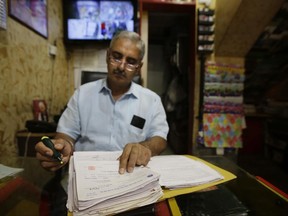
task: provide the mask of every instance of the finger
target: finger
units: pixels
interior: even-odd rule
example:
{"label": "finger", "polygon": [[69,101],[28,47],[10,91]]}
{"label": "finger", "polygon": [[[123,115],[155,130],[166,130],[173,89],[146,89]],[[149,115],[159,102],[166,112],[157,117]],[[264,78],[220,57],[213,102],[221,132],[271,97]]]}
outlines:
{"label": "finger", "polygon": [[128,163],[126,168],[129,173],[133,172],[134,168],[139,157],[139,149],[137,145],[133,145],[133,147],[131,149],[129,158]]}
{"label": "finger", "polygon": [[54,145],[55,150],[59,152],[63,158],[64,155],[65,156],[70,156],[72,152],[72,148],[71,145],[64,140],[62,139],[58,139],[56,140],[52,140],[52,141]]}
{"label": "finger", "polygon": [[66,143],[65,141],[61,139],[56,139],[58,140],[52,140],[53,143],[55,148],[61,155],[62,163],[61,163],[53,157],[53,151],[49,148],[45,146],[42,142],[37,143],[35,147],[36,152],[36,157],[40,162],[41,166],[45,169],[49,171],[55,171],[59,169],[69,162],[69,160],[72,153],[72,149],[71,145]]}
{"label": "finger", "polygon": [[39,143],[39,145],[38,143],[36,147],[35,145],[36,152],[37,150],[36,157],[40,162],[46,161],[47,162],[54,162],[55,160],[55,158],[53,158],[53,151],[49,148],[46,147],[43,143]]}
{"label": "finger", "polygon": [[53,161],[52,157],[49,155],[45,155],[44,153],[44,155],[38,152],[36,152],[36,157],[40,162],[43,161],[49,161],[47,162],[52,161]]}
{"label": "finger", "polygon": [[[53,153],[53,151],[51,155],[49,151],[50,150],[49,147],[47,151],[43,150],[44,148],[45,150],[46,146],[41,149],[41,146],[39,143],[40,147],[39,146],[37,150],[39,151],[37,152],[36,153],[36,157],[40,162],[41,166],[47,170],[54,170],[59,169],[61,164],[59,164],[59,161],[52,157]],[[69,159],[62,160],[63,164],[61,165],[64,165]],[[40,151],[39,149],[40,148]]]}
{"label": "finger", "polygon": [[130,154],[131,149],[131,145],[127,144],[124,148],[124,149],[119,159],[119,172],[120,174],[124,174],[126,169]]}
{"label": "finger", "polygon": [[64,156],[62,157],[68,157],[66,156],[70,157],[70,155],[71,155],[73,151],[72,147],[69,143],[65,142],[63,143],[56,143],[55,148],[57,150]]}
{"label": "finger", "polygon": [[59,151],[60,153],[64,148],[65,150],[65,144],[57,142],[58,143],[54,143],[54,146],[55,150]]}
{"label": "finger", "polygon": [[50,162],[44,161],[43,161],[40,163],[43,168],[50,171],[55,171],[61,168],[63,165],[62,165],[57,161]]}
{"label": "finger", "polygon": [[41,166],[46,169],[48,170],[53,167],[58,165],[56,163],[56,162],[52,157],[48,156],[44,156],[41,154],[37,152],[36,155],[36,157],[39,161]]}
{"label": "finger", "polygon": [[40,153],[42,155],[51,156],[53,155],[53,151],[42,143],[43,142],[38,142],[35,146],[35,148],[36,152]]}

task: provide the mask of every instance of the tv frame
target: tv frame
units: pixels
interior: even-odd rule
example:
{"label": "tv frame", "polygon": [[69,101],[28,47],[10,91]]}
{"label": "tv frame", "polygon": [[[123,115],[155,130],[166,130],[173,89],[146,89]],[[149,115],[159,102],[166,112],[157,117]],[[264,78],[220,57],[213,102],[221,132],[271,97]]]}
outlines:
{"label": "tv frame", "polygon": [[107,77],[107,72],[93,71],[81,71],[81,85],[82,85],[89,82],[95,81],[99,79],[102,79]]}
{"label": "tv frame", "polygon": [[[112,40],[110,39],[94,39],[96,38],[88,39],[69,39],[68,37],[68,4],[72,4],[70,5],[71,7],[73,2],[82,1],[80,0],[62,0],[63,7],[62,5],[63,11],[63,22],[64,42],[65,44],[69,44],[74,45],[72,44],[78,45],[99,43],[108,44]],[[129,1],[132,3],[134,11],[133,22],[134,20],[134,32],[138,32],[139,31],[138,26],[139,28],[138,9],[138,1],[134,0],[90,0],[93,1],[99,2],[102,1],[109,1],[113,2],[113,1],[117,2],[124,1],[122,2]]]}

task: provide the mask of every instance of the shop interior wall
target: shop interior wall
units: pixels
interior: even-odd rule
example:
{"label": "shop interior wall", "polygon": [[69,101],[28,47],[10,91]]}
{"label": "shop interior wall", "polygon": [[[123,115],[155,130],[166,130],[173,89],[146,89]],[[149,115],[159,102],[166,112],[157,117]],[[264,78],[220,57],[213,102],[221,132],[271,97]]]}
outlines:
{"label": "shop interior wall", "polygon": [[[3,155],[13,156],[18,154],[18,150],[15,139],[17,131],[25,129],[25,121],[33,119],[32,106],[33,99],[45,99],[48,104],[48,110],[51,121],[54,115],[58,115],[67,102],[73,90],[73,76],[70,76],[68,63],[65,48],[63,43],[62,6],[61,1],[57,1],[47,0],[48,26],[48,38],[45,38],[35,33],[17,21],[13,19],[7,14],[7,29],[0,29],[0,156]],[[57,48],[57,56],[50,56],[48,52],[49,45],[55,45]]]}

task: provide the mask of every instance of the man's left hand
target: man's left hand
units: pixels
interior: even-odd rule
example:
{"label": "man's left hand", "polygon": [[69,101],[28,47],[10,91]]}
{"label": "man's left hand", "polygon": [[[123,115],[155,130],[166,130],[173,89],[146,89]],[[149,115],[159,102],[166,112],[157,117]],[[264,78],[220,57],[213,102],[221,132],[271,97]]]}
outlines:
{"label": "man's left hand", "polygon": [[126,145],[119,159],[120,163],[119,168],[119,172],[120,174],[124,174],[125,172],[126,171],[130,173],[133,172],[135,166],[139,166],[142,165],[146,166],[150,160],[152,153],[150,149],[138,143],[130,143]]}

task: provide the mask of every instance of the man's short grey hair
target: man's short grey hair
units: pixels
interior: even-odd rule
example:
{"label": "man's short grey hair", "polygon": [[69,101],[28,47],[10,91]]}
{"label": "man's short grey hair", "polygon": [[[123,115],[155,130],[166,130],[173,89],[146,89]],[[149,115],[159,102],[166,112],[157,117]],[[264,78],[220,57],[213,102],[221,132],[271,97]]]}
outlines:
{"label": "man's short grey hair", "polygon": [[140,35],[135,32],[129,31],[120,31],[115,34],[110,43],[110,48],[112,47],[115,41],[121,38],[126,38],[136,43],[136,47],[140,50],[140,56],[141,60],[142,60],[145,54],[145,44],[141,38]]}

